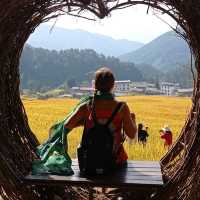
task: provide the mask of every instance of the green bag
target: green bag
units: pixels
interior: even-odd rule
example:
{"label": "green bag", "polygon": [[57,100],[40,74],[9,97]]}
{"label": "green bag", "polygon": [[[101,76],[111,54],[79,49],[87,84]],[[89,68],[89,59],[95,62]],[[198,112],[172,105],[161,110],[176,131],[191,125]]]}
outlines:
{"label": "green bag", "polygon": [[50,129],[49,132],[49,137],[47,141],[37,147],[36,152],[37,156],[38,154],[39,159],[33,161],[32,164],[32,174],[47,174],[68,175],[72,175],[73,171],[71,167],[72,163],[71,159],[67,152],[67,134],[72,130],[64,128],[64,124],[78,111],[79,107],[86,103],[90,101],[92,97],[83,97],[77,105],[72,111],[72,112],[68,114],[66,118],[62,121],[53,125]]}
{"label": "green bag", "polygon": [[[67,175],[71,175],[74,173],[71,167],[72,165],[72,161],[70,157],[67,152],[67,136],[71,129],[66,129],[64,126],[79,109],[79,108],[85,104],[89,103],[92,99],[94,97],[88,96],[83,98],[80,101],[72,111],[72,112],[68,114],[66,118],[62,121],[53,125],[50,129],[49,132],[49,138],[42,144],[38,146],[36,150],[36,154],[38,155],[39,159],[33,161],[32,164],[32,174],[46,174]],[[113,96],[110,94],[97,94],[96,98],[99,99],[113,99]]]}

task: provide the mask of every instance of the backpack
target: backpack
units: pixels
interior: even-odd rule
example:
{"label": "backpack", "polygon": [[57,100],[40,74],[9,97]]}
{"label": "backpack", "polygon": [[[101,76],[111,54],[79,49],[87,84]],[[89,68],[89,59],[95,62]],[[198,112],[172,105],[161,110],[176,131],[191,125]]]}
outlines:
{"label": "backpack", "polygon": [[101,124],[97,121],[94,106],[93,107],[92,111],[92,115],[94,126],[91,128],[87,130],[84,128],[83,134],[80,146],[77,150],[79,166],[80,171],[82,174],[91,175],[100,175],[109,173],[115,168],[116,164],[116,156],[114,150],[114,132],[110,130],[109,126],[112,121],[119,110],[123,102],[119,102],[110,117],[105,124]]}

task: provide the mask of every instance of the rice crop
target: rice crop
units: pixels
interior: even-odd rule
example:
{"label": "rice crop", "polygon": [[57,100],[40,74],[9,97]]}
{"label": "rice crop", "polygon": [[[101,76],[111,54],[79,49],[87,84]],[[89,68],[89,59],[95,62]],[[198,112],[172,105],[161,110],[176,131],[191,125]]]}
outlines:
{"label": "rice crop", "polygon": [[[126,96],[117,98],[121,101],[126,101],[131,111],[136,114],[136,123],[142,123],[148,127],[149,136],[147,144],[145,147],[135,141],[131,141],[127,140],[124,144],[126,150],[130,159],[139,160],[158,160],[166,153],[167,149],[165,149],[163,145],[163,141],[160,137],[159,131],[164,125],[168,125],[172,129],[173,135],[173,141],[175,141],[179,134],[184,124],[191,105],[191,99],[184,97],[177,97],[155,96]],[[31,99],[27,98],[23,100],[28,117],[30,126],[33,131],[40,142],[40,143],[44,142],[48,137],[48,129],[56,122],[61,120],[71,111],[78,101],[77,99],[71,99],[67,98],[59,99],[51,99],[43,100]],[[68,138],[68,143],[69,147],[68,151],[71,157],[76,157],[76,150],[81,138],[83,128],[76,128],[69,133]]]}

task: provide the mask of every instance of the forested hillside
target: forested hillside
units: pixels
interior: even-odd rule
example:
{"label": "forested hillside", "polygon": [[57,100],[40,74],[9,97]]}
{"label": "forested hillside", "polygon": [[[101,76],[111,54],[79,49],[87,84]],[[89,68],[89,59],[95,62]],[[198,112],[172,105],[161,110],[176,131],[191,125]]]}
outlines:
{"label": "forested hillside", "polygon": [[157,84],[160,81],[165,81],[176,82],[180,83],[181,87],[191,87],[192,83],[192,78],[189,66],[185,65],[186,66],[175,67],[174,69],[167,72],[160,71],[149,64],[144,63],[140,64],[137,64],[125,62],[121,62],[118,58],[112,57],[107,57],[102,54],[97,54],[94,50],[88,49],[83,50],[77,49],[71,49],[59,51],[43,49],[41,48],[34,48],[28,45],[24,49],[22,54],[20,67],[21,81],[21,89],[42,90],[47,90],[55,88],[62,86],[66,87],[70,87],[78,85],[83,84],[89,85],[94,76],[94,72],[100,67],[105,66],[111,68],[115,75],[117,80],[145,81]]}
{"label": "forested hillside", "polygon": [[137,69],[133,63],[120,62],[118,58],[112,57],[107,57],[101,54],[97,54],[94,50],[88,49],[83,50],[75,49],[70,49],[61,51],[49,50],[38,48],[33,48],[30,46],[25,46],[21,59],[21,84],[22,88],[38,89],[43,88],[54,88],[59,86],[63,84],[71,84],[73,85],[80,84],[83,82],[90,82],[96,69],[102,66],[107,66],[112,69],[116,76],[116,79],[129,79],[135,81],[140,81],[144,79],[142,72],[138,69]]}

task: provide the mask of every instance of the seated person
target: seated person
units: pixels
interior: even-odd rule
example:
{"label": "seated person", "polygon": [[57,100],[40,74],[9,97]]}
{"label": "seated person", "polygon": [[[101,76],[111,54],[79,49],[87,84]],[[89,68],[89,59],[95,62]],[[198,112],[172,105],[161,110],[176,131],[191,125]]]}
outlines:
{"label": "seated person", "polygon": [[[96,71],[95,76],[95,90],[94,99],[91,104],[86,104],[80,107],[74,115],[70,119],[65,125],[65,128],[72,129],[80,125],[84,126],[84,130],[86,130],[86,135],[88,130],[95,126],[96,121],[100,124],[105,124],[112,114],[116,108],[119,103],[119,101],[115,99],[112,93],[114,86],[114,80],[115,82],[114,76],[110,69],[104,67]],[[131,114],[128,105],[123,101],[119,111],[115,115],[112,121],[109,125],[110,129],[114,130],[114,144],[113,149],[120,147],[120,151],[116,156],[116,162],[119,166],[125,164],[128,158],[127,154],[122,144],[123,137],[121,133],[123,126],[126,136],[132,139],[136,136],[137,130],[134,113]],[[99,98],[96,98],[97,94],[99,94]],[[94,112],[95,114],[95,120],[94,117]]]}
{"label": "seated person", "polygon": [[141,123],[139,124],[138,125],[138,142],[144,144],[142,145],[146,145],[147,139],[147,138],[149,135],[147,132],[148,127],[146,127],[146,130],[143,130],[143,124]]}

